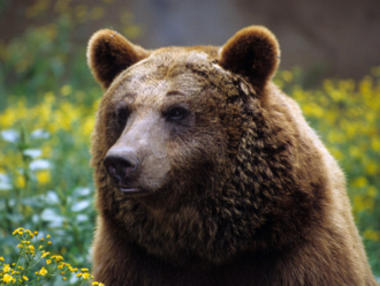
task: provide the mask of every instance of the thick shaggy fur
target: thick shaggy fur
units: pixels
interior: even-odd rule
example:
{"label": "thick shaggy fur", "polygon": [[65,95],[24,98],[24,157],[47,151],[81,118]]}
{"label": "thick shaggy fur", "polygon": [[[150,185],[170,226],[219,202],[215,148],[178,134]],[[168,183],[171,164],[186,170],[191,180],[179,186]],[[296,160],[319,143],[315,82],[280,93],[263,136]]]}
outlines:
{"label": "thick shaggy fur", "polygon": [[[266,28],[253,26],[241,30],[222,47],[172,47],[149,51],[132,44],[114,31],[101,30],[91,38],[88,49],[89,66],[99,83],[107,89],[100,105],[92,143],[94,174],[97,187],[97,206],[99,213],[93,249],[93,268],[95,279],[109,285],[291,285],[376,285],[368,264],[362,243],[352,217],[343,174],[335,161],[306,122],[297,104],[278,89],[271,81],[279,62],[279,47],[275,38]],[[103,163],[106,153],[115,146],[135,151],[135,156],[142,162],[138,177],[129,183],[146,191],[144,195],[125,194],[110,178]],[[188,112],[185,118],[174,122],[164,118],[170,106],[184,106]],[[120,123],[117,116],[120,104],[128,105],[128,119]]]}

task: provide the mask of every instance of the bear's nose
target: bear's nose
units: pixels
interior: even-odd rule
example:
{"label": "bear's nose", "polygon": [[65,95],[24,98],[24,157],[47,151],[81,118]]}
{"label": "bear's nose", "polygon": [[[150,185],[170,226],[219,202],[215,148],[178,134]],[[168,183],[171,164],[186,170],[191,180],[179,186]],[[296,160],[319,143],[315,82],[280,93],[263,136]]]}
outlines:
{"label": "bear's nose", "polygon": [[135,152],[125,148],[121,148],[113,149],[111,148],[107,153],[104,160],[104,164],[108,173],[114,180],[118,185],[124,186],[129,183],[136,173],[139,164]]}

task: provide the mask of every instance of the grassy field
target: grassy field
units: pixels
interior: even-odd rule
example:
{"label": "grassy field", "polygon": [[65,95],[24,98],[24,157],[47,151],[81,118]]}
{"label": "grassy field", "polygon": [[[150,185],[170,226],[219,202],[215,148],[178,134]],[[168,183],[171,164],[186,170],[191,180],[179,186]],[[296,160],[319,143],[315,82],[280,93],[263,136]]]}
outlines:
{"label": "grassy field", "polygon": [[[89,270],[90,266],[89,251],[94,228],[95,213],[94,206],[94,188],[89,161],[89,145],[95,112],[102,92],[94,82],[86,66],[84,46],[75,46],[70,39],[75,26],[69,18],[61,17],[53,24],[29,29],[23,36],[0,46],[0,160],[0,285],[10,284],[19,285],[85,285],[90,277]],[[299,102],[309,123],[313,126],[346,173],[349,193],[356,221],[362,235],[374,273],[380,274],[380,68],[375,67],[360,80],[326,80],[320,85],[311,89],[305,87],[304,73],[300,70],[280,71],[276,78],[277,84]]]}

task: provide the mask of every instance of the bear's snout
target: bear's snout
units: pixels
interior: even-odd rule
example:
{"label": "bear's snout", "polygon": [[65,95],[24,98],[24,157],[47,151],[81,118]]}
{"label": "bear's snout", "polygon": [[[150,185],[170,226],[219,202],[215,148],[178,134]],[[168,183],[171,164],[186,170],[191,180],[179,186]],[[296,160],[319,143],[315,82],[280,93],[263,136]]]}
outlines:
{"label": "bear's snout", "polygon": [[117,185],[121,187],[130,187],[131,183],[135,177],[138,170],[139,165],[139,161],[134,151],[129,148],[118,147],[116,148],[111,148],[107,153],[104,160],[104,165],[108,173]]}

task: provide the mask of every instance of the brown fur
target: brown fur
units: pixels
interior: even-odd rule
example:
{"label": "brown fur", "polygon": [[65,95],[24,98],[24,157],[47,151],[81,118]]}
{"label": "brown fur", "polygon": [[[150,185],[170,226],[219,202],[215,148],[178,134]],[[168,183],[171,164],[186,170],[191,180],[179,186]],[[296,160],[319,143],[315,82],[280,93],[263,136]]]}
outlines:
{"label": "brown fur", "polygon": [[[279,48],[275,38],[266,28],[253,26],[241,30],[220,49],[213,47],[170,47],[148,52],[135,46],[112,31],[104,30],[95,34],[90,41],[88,51],[89,64],[95,77],[107,90],[101,102],[92,141],[93,163],[97,188],[98,223],[93,248],[93,268],[95,279],[109,285],[335,285],[376,285],[368,264],[362,243],[352,217],[343,174],[335,161],[306,122],[297,104],[279,90],[271,81],[279,62]],[[128,186],[146,192],[140,195],[127,194],[109,178],[103,163],[108,151],[126,148],[140,161],[137,175],[128,181]],[[174,121],[167,115],[173,107],[180,106],[189,111],[183,119]],[[121,109],[128,113],[127,119],[120,125],[117,111]]]}

